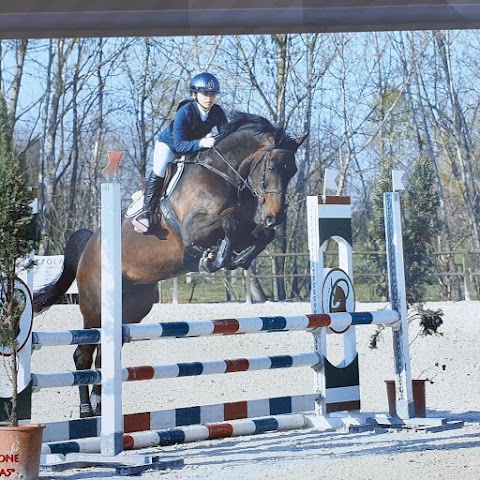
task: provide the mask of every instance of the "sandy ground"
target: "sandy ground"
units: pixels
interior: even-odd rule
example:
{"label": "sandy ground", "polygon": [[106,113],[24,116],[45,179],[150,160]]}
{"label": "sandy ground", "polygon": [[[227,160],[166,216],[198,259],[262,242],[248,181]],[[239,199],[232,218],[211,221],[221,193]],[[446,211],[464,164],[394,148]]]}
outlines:
{"label": "sandy ground", "polygon": [[[427,383],[427,416],[465,421],[464,427],[432,433],[399,432],[383,430],[359,433],[321,432],[310,430],[289,431],[187,444],[165,448],[151,448],[141,453],[161,454],[163,458],[180,457],[184,459],[184,469],[164,472],[147,471],[141,475],[146,479],[183,480],[249,480],[287,479],[316,480],[323,478],[331,480],[391,480],[413,478],[420,480],[480,480],[480,384],[479,380],[480,342],[480,302],[428,303],[427,308],[441,309],[445,314],[441,337],[419,337],[411,344],[412,378],[430,378],[433,383]],[[168,408],[309,393],[313,392],[314,380],[312,370],[308,369],[293,369],[128,383],[124,385],[124,414]],[[308,352],[312,351],[312,336],[304,332],[247,335],[221,338],[196,338],[139,342],[125,345],[122,355],[124,366],[131,366]],[[368,326],[357,329],[361,370],[362,407],[365,411],[384,412],[388,410],[384,380],[393,378],[391,333],[386,329],[377,350],[368,349],[368,341],[375,328]],[[233,304],[157,305],[144,322],[149,322],[254,316],[304,314],[311,310],[306,303],[268,303],[260,305]],[[44,422],[78,417],[77,392],[75,388],[55,388],[41,391],[34,396],[33,421]],[[73,369],[73,347],[46,347],[34,352],[32,370],[38,373]],[[81,328],[81,317],[77,306],[57,306],[35,319],[35,330],[59,330]],[[60,473],[42,472],[40,478],[71,479],[116,478],[109,469],[70,470]],[[381,304],[359,304],[356,309],[365,311],[385,307]],[[337,339],[332,338],[332,356],[338,353]],[[418,324],[412,324],[410,334],[412,339],[418,333]]]}

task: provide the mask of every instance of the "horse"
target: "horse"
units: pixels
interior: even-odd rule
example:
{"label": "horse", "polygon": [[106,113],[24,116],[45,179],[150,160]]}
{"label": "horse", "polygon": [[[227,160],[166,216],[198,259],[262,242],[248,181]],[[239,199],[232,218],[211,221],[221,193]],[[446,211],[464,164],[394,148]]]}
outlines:
{"label": "horse", "polygon": [[[236,112],[216,142],[214,148],[202,151],[192,158],[185,159],[182,166],[183,171],[169,195],[163,194],[159,211],[155,212],[155,222],[147,234],[135,232],[130,219],[122,219],[122,323],[138,323],[149,313],[155,301],[158,282],[190,272],[201,271],[213,272],[222,269],[248,268],[253,259],[274,239],[275,227],[285,221],[286,195],[288,184],[296,172],[295,153],[308,134],[295,139],[289,136],[262,116]],[[79,303],[85,329],[101,327],[101,228],[94,232],[83,228],[73,233],[65,244],[63,269],[57,279],[34,294],[33,303],[34,312],[38,313],[55,303],[67,290],[76,277],[79,294]],[[80,418],[101,415],[100,385],[93,385],[91,399],[88,386],[80,386]],[[75,366],[77,370],[91,369],[96,348],[95,368],[101,367],[101,349],[99,345],[78,345],[74,353]],[[95,410],[91,405],[95,396],[96,402]]]}

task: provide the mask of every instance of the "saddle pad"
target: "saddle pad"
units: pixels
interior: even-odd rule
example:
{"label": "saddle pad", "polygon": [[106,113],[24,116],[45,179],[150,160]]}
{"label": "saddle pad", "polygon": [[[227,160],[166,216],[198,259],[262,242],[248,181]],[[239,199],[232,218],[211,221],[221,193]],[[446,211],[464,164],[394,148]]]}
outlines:
{"label": "saddle pad", "polygon": [[[138,190],[131,195],[132,202],[127,209],[125,213],[125,218],[132,218],[136,216],[143,211],[143,206],[144,190]],[[176,170],[172,177],[167,186],[166,192],[164,196],[168,198],[174,190],[177,183],[183,172],[185,166],[185,162],[178,162]]]}
{"label": "saddle pad", "polygon": [[125,217],[128,218],[132,218],[139,214],[143,209],[143,199],[144,195],[143,194],[143,190],[138,190],[131,195],[132,202],[129,206],[125,213]]}

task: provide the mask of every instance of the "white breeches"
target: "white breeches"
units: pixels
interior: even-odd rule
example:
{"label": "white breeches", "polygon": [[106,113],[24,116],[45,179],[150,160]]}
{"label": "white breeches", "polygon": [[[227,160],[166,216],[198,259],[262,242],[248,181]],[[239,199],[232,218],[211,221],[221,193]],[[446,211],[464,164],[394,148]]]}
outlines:
{"label": "white breeches", "polygon": [[162,142],[156,141],[154,146],[153,165],[152,169],[155,174],[160,177],[165,177],[167,167],[169,163],[173,162],[175,155],[172,151],[168,146],[168,145]]}

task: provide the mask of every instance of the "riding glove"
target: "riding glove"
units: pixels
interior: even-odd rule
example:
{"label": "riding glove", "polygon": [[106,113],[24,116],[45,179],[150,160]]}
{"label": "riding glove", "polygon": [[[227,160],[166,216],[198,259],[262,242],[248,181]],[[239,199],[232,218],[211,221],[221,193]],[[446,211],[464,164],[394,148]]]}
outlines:
{"label": "riding glove", "polygon": [[201,139],[200,138],[199,144],[201,148],[211,148],[214,146],[215,142],[215,138],[211,137],[205,137]]}

